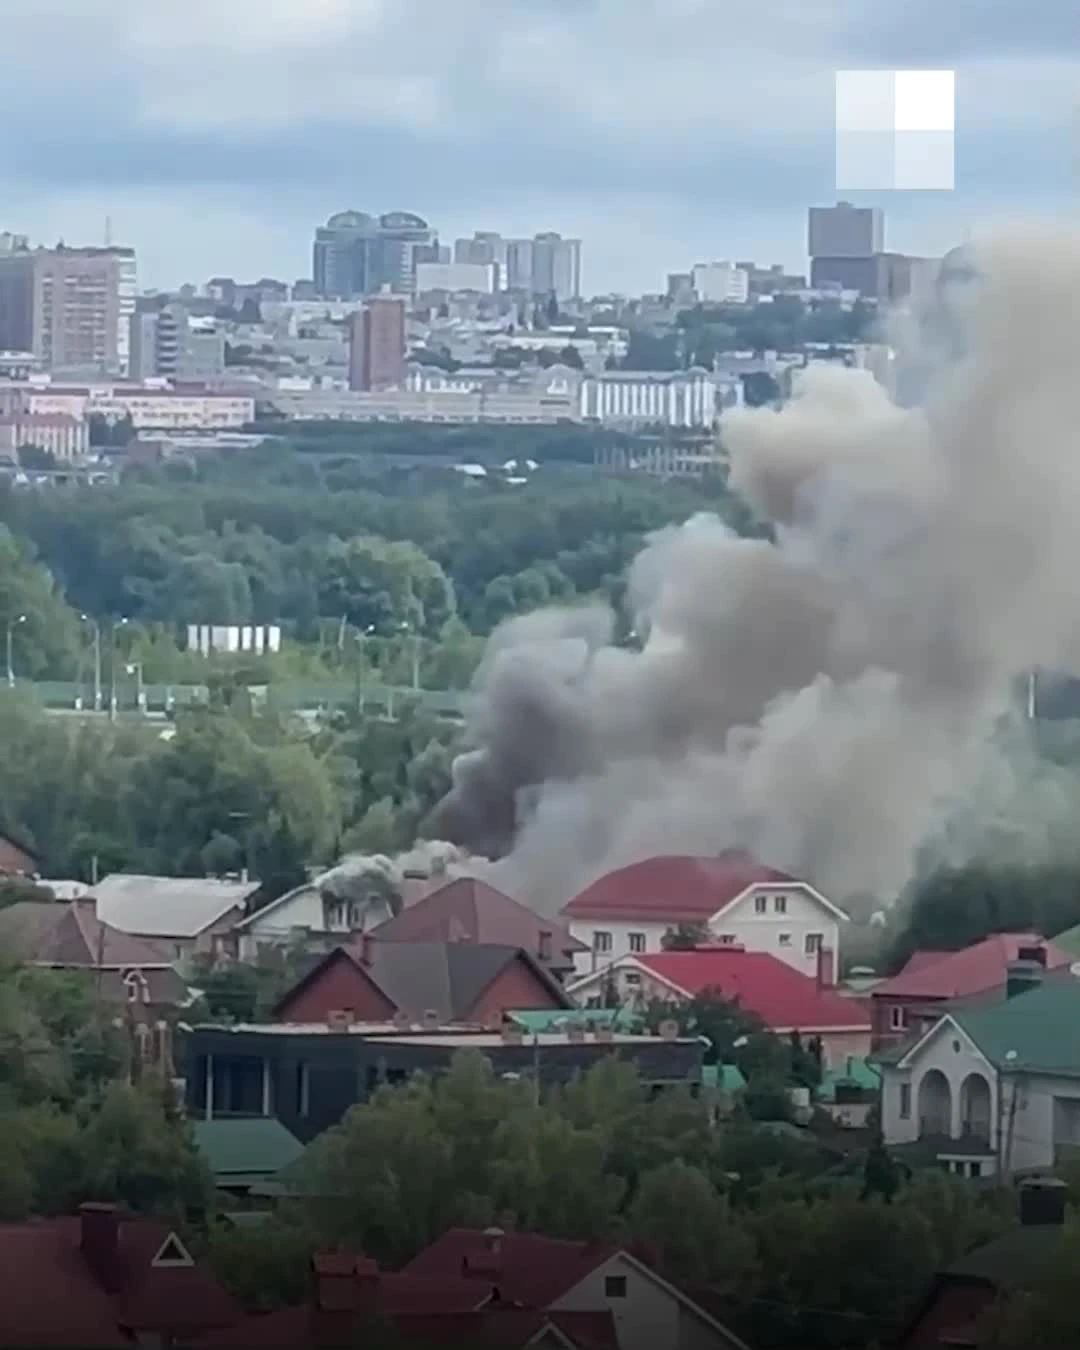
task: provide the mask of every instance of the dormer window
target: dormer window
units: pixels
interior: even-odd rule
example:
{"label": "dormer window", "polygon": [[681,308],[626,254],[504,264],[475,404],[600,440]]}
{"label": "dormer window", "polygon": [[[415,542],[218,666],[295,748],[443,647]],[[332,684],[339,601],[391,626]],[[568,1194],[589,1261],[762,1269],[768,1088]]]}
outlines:
{"label": "dormer window", "polygon": [[755,911],[758,915],[767,913],[768,899],[767,895],[757,895],[755,898]]}
{"label": "dormer window", "polygon": [[787,914],[787,895],[776,895],[774,898],[774,911],[778,914]]}

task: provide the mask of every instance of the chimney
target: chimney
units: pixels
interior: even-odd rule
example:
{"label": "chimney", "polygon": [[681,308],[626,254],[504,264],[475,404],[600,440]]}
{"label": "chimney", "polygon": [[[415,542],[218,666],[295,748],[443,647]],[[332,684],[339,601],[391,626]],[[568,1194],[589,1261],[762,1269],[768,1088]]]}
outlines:
{"label": "chimney", "polygon": [[1036,963],[1045,970],[1047,965],[1047,953],[1045,944],[1041,943],[1019,945],[1017,952],[1017,961]]}
{"label": "chimney", "polygon": [[819,990],[831,988],[835,985],[835,961],[832,949],[821,946],[817,952],[816,977]]}
{"label": "chimney", "polygon": [[523,1030],[519,1025],[509,1020],[503,1022],[501,1029],[501,1038],[504,1044],[513,1045],[519,1045],[523,1044]]}
{"label": "chimney", "polygon": [[539,935],[538,952],[539,960],[548,964],[553,958],[553,933],[549,930],[542,930]]}
{"label": "chimney", "polygon": [[1067,1188],[1066,1183],[1056,1178],[1048,1176],[1028,1179],[1021,1183],[1019,1190],[1019,1215],[1022,1226],[1062,1226],[1065,1218]]}
{"label": "chimney", "polygon": [[370,932],[360,932],[354,942],[357,958],[362,965],[369,968],[372,963],[373,953],[373,938]]}
{"label": "chimney", "polygon": [[485,1250],[490,1257],[498,1258],[501,1254],[504,1232],[501,1228],[493,1226],[484,1230],[483,1235]]}
{"label": "chimney", "polygon": [[1042,982],[1043,968],[1039,962],[1032,960],[1018,960],[1009,963],[1006,970],[1006,998],[1010,999],[1038,988]]}
{"label": "chimney", "polygon": [[80,1232],[80,1250],[98,1282],[107,1293],[116,1293],[120,1286],[119,1231],[119,1212],[114,1204],[87,1202],[79,1206]]}
{"label": "chimney", "polygon": [[354,1021],[354,1014],[352,1009],[333,1009],[328,1011],[326,1020],[328,1029],[334,1032],[347,1032]]}
{"label": "chimney", "polygon": [[437,1010],[429,1009],[423,1013],[423,1024],[425,1028],[431,1030],[439,1028],[442,1024],[443,1019]]}
{"label": "chimney", "polygon": [[567,1027],[567,1038],[569,1043],[583,1043],[586,1039],[586,1034],[585,1027],[576,1023],[570,1023]]}

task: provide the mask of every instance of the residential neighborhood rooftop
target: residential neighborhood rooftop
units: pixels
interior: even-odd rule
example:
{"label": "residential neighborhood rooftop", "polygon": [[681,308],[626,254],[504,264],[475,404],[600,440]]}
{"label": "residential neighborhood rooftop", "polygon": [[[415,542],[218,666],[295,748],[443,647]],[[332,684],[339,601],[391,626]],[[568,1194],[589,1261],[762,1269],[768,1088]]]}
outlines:
{"label": "residential neighborhood rooftop", "polygon": [[[622,916],[673,922],[698,922],[713,917],[755,885],[794,886],[804,885],[789,874],[761,864],[742,852],[731,852],[714,858],[676,855],[652,857],[605,874],[582,891],[565,906],[562,912],[567,919],[607,916]],[[838,917],[847,917],[836,908]]]}
{"label": "residential neighborhood rooftop", "polygon": [[877,999],[897,998],[938,1000],[969,997],[1004,985],[1009,964],[1017,960],[1021,948],[1044,947],[1046,955],[1046,969],[1051,970],[1070,965],[1075,958],[1035,933],[999,933],[955,952],[916,952],[896,975],[876,986],[871,997]]}
{"label": "residential neighborhood rooftop", "polygon": [[152,937],[171,937],[194,938],[237,906],[241,906],[258,890],[259,882],[207,878],[181,878],[119,873],[112,873],[96,883],[92,889],[100,919],[125,932]]}

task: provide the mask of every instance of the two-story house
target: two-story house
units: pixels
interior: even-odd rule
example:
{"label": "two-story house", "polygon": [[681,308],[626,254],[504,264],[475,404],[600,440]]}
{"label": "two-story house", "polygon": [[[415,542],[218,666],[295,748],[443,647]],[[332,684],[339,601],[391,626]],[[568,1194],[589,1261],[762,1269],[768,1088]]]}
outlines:
{"label": "two-story house", "polygon": [[879,1059],[882,1075],[881,1123],[887,1146],[923,1144],[929,1153],[951,1170],[975,1177],[1051,1168],[1058,1159],[1080,1151],[1080,980],[1068,975],[1044,980],[1037,962],[1014,963],[1004,1000],[953,1008],[912,1043],[885,1053]]}
{"label": "two-story house", "polygon": [[650,858],[604,875],[571,900],[561,912],[572,933],[587,949],[575,957],[575,973],[581,977],[619,958],[661,952],[665,935],[683,925],[704,930],[711,943],[726,944],[772,955],[806,976],[817,978],[820,951],[839,953],[840,929],[849,916],[806,882],[761,864],[741,852],[729,852],[716,857],[664,856]]}
{"label": "two-story house", "polygon": [[948,1003],[1004,993],[1009,966],[1024,957],[1036,961],[1047,971],[1065,970],[1073,963],[1070,954],[1034,933],[997,933],[958,951],[916,951],[897,974],[875,985],[870,992],[875,1047],[880,1048],[901,1043],[921,1034],[936,1024]]}

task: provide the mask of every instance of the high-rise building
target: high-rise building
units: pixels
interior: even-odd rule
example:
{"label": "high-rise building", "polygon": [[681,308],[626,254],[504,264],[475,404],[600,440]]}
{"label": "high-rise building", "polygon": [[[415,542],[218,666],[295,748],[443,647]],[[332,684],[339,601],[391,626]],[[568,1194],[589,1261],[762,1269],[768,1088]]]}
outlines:
{"label": "high-rise building", "polygon": [[225,335],[212,320],[193,319],[181,304],[167,304],[161,307],[136,311],[130,322],[130,374],[133,379],[165,378],[181,382],[199,383],[221,375],[224,371]]}
{"label": "high-rise building", "polygon": [[564,239],[556,232],[536,234],[532,242],[532,293],[537,296],[554,295],[557,301],[577,299],[581,293],[581,241],[576,239]]}
{"label": "high-rise building", "polygon": [[810,207],[808,214],[808,253],[811,258],[866,258],[884,250],[884,221],[882,209],[875,207],[857,207],[842,201],[831,207]]}
{"label": "high-rise building", "polygon": [[692,289],[699,302],[719,304],[745,304],[749,296],[749,275],[743,268],[726,261],[696,264],[691,271]]}
{"label": "high-rise building", "polygon": [[509,242],[496,232],[487,232],[477,231],[471,239],[459,239],[454,242],[454,262],[476,264],[494,267],[496,289],[505,289],[507,285],[507,257]]}
{"label": "high-rise building", "polygon": [[135,253],[130,248],[71,248],[61,245],[54,249],[19,248],[0,254],[0,349],[33,351],[46,368],[56,371],[115,374],[128,372],[130,319],[135,305]]}
{"label": "high-rise building", "polygon": [[533,274],[534,254],[533,239],[512,239],[507,241],[506,270],[506,288],[515,291],[522,291],[531,295],[533,291]]}
{"label": "high-rise building", "polygon": [[355,391],[380,391],[402,386],[406,376],[406,341],[405,300],[387,290],[366,300],[362,308],[349,316],[349,388]]}
{"label": "high-rise building", "polygon": [[405,212],[391,212],[377,218],[359,211],[345,211],[330,217],[326,224],[316,230],[313,252],[313,277],[315,289],[320,296],[336,299],[352,299],[377,293],[386,285],[398,294],[411,294],[415,287],[415,267],[418,262],[438,262],[442,260],[436,231],[418,215]]}

